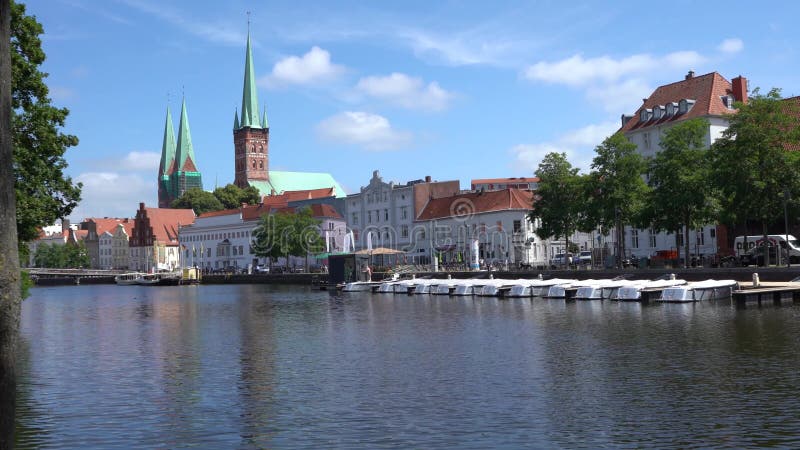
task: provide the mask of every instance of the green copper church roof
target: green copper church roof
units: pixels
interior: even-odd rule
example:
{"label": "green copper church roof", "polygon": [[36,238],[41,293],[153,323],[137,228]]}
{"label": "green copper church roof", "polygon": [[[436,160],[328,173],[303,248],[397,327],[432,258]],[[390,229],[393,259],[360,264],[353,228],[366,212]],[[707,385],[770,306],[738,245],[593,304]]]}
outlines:
{"label": "green copper church roof", "polygon": [[159,169],[159,176],[167,176],[175,157],[176,145],[173,124],[170,110],[168,105],[167,110],[162,147],[161,158]]}
{"label": "green copper church roof", "polygon": [[185,166],[187,159],[190,159],[194,165],[195,160],[191,138],[185,99],[184,97],[182,105],[175,158],[175,171],[185,171],[184,165]]}
{"label": "green copper church roof", "polygon": [[239,125],[238,110],[236,110],[235,115],[233,129],[236,130],[240,128]]}
{"label": "green copper church roof", "polygon": [[263,109],[263,113],[262,117],[261,124],[263,128],[269,128],[268,122],[267,119],[266,105],[264,105]]}
{"label": "green copper church roof", "polygon": [[252,58],[251,42],[249,31],[248,31],[246,51],[246,56],[242,103],[242,114],[240,124],[241,128],[247,127],[256,128],[262,128],[258,116],[258,104],[255,73]]}
{"label": "green copper church roof", "polygon": [[318,189],[329,188],[334,187],[336,198],[346,197],[346,193],[339,183],[335,180],[331,174],[325,173],[293,172],[281,171],[269,171],[269,181],[258,181],[250,180],[249,184],[255,187],[260,191],[261,195],[270,195],[273,189],[277,195],[286,191],[292,191]]}

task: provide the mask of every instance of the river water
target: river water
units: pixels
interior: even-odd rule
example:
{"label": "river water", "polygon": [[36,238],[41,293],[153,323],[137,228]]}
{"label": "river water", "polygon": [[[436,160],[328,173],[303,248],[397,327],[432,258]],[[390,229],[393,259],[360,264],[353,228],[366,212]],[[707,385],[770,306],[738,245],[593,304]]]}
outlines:
{"label": "river water", "polygon": [[322,292],[308,288],[259,285],[163,287],[77,286],[34,289],[23,305],[17,439],[19,448],[402,448],[705,447],[800,446],[800,305],[737,310],[727,301],[692,304],[652,304],[531,299],[458,298]]}

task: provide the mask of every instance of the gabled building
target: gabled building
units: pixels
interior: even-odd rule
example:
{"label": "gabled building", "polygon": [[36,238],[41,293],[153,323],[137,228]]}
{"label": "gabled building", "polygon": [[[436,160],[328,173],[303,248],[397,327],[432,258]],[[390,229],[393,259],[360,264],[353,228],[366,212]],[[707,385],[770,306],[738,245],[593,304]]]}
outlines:
{"label": "gabled building", "polygon": [[379,171],[375,170],[368,184],[362,187],[358,193],[348,195],[345,201],[345,219],[353,234],[355,250],[371,247],[386,247],[406,251],[408,259],[415,260],[419,257],[427,258],[428,254],[422,253],[420,248],[416,243],[417,238],[414,233],[414,221],[428,203],[434,199],[455,195],[460,192],[459,180],[441,181],[433,181],[430,176],[404,183],[386,182],[380,175]]}
{"label": "gabled building", "polygon": [[129,242],[130,252],[130,263],[128,268],[132,270],[147,272],[158,270],[171,270],[181,267],[178,234],[181,227],[191,225],[195,219],[195,215],[192,209],[147,208],[144,203],[140,203],[139,208],[134,219]]}
{"label": "gabled building", "polygon": [[112,269],[130,269],[131,265],[130,252],[130,238],[133,233],[133,229],[134,221],[128,220],[118,224],[111,233],[111,249]]}
{"label": "gabled building", "polygon": [[168,107],[166,117],[158,177],[159,208],[169,208],[174,200],[178,198],[189,189],[194,188],[203,189],[202,176],[197,167],[191,136],[185,98],[182,103],[177,142],[175,138],[171,114]]}
{"label": "gabled building", "polygon": [[283,193],[283,192],[333,188],[336,196],[341,198],[345,196],[345,192],[336,180],[328,173],[293,172],[289,171],[275,171],[269,169],[269,140],[270,132],[265,105],[260,117],[255,72],[252,55],[250,35],[248,31],[241,110],[235,112],[233,127],[235,169],[234,184],[242,188],[253,186],[257,188],[263,196]]}
{"label": "gabled building", "polygon": [[[734,102],[747,102],[747,79],[739,76],[729,81],[717,72],[697,76],[690,70],[683,80],[658,87],[643,103],[633,115],[622,115],[620,131],[633,143],[637,145],[637,150],[643,157],[651,157],[661,150],[660,141],[666,130],[683,121],[695,118],[705,118],[709,124],[704,140],[709,148],[728,127],[728,118],[735,113]],[[625,246],[629,254],[641,257],[648,257],[660,250],[671,250],[676,248],[676,235],[669,233],[626,227],[624,232]],[[713,223],[690,231],[690,252],[695,255],[715,255],[727,247],[727,230]],[[682,238],[678,235],[677,245],[683,249]]]}
{"label": "gabled building", "polygon": [[129,218],[86,218],[81,226],[86,230],[87,234],[84,240],[90,261],[90,267],[97,269],[113,269],[113,248],[112,244],[113,234],[119,224],[133,223]]}
{"label": "gabled building", "polygon": [[61,224],[56,223],[55,225],[43,227],[40,231],[38,238],[28,243],[29,255],[29,259],[28,263],[31,267],[35,265],[35,254],[40,245],[64,245],[68,244],[73,245],[77,245],[84,241],[88,233],[85,229],[79,229],[79,225],[71,225],[69,219],[62,219]]}

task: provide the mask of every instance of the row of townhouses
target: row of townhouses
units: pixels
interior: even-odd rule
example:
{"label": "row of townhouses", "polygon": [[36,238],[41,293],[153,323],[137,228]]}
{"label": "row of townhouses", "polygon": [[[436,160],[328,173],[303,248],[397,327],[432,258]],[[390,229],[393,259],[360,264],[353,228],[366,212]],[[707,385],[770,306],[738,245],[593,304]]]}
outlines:
{"label": "row of townhouses", "polygon": [[[402,262],[410,264],[456,264],[479,259],[491,263],[506,263],[511,265],[545,266],[554,255],[566,251],[564,240],[542,239],[536,235],[537,224],[528,219],[539,180],[535,178],[472,179],[469,190],[462,190],[458,180],[434,181],[430,176],[402,183],[384,181],[377,170],[358,192],[344,196],[338,183],[303,190],[271,191],[260,204],[195,216],[191,210],[140,207],[134,219],[86,219],[79,229],[45,230],[38,243],[85,240],[93,267],[139,270],[165,269],[191,265],[209,269],[242,268],[266,262],[254,255],[251,244],[253,232],[263,214],[311,206],[314,216],[322,222],[319,231],[326,244],[326,253],[352,251],[384,247],[403,251]],[[621,115],[620,130],[646,158],[660,151],[660,140],[666,130],[686,119],[705,118],[709,122],[705,143],[710,146],[728,126],[728,118],[735,113],[734,102],[747,102],[747,80],[741,75],[729,81],[717,72],[697,76],[691,70],[683,80],[658,87],[633,115]],[[684,244],[673,234],[626,226],[621,235],[628,256],[649,257],[661,250],[671,250]],[[727,229],[714,223],[692,231],[689,238],[692,253],[699,255],[717,254],[728,249]],[[614,231],[607,233],[577,233],[568,239],[582,250],[591,250],[605,257],[617,248]],[[279,265],[298,266],[307,264],[314,255],[298,258],[280,259]]]}

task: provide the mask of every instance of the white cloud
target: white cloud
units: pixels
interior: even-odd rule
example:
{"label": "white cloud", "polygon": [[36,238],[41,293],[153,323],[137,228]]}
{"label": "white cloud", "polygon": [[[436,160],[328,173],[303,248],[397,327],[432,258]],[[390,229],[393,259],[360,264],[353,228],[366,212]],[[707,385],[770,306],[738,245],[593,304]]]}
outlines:
{"label": "white cloud", "polygon": [[551,142],[547,142],[531,144],[520,144],[511,148],[510,152],[515,158],[516,162],[515,166],[520,172],[531,173],[537,169],[544,156],[551,152],[566,153],[568,161],[574,166],[585,172],[589,171],[594,154],[593,150],[597,145],[601,144],[603,140],[617,131],[620,124],[612,121],[598,124],[593,124],[577,129],[566,132]]}
{"label": "white cloud", "polygon": [[344,66],[332,64],[329,52],[314,45],[307,53],[300,57],[296,56],[289,56],[277,62],[274,66],[271,73],[258,82],[270,86],[277,86],[291,84],[300,84],[305,85],[332,80],[345,71]]}
{"label": "white cloud", "polygon": [[721,52],[728,54],[732,54],[741,51],[744,47],[743,41],[738,38],[729,38],[724,40],[723,40],[721,44],[716,48]]}
{"label": "white cloud", "polygon": [[410,144],[413,138],[411,133],[397,130],[392,127],[388,119],[382,116],[365,112],[346,111],[327,118],[318,124],[316,130],[319,137],[325,140],[338,143],[344,143],[358,145],[368,150],[387,150],[396,149]]}
{"label": "white cloud", "polygon": [[630,113],[636,110],[641,104],[641,99],[648,97],[654,90],[649,84],[642,79],[638,78],[632,78],[621,82],[604,85],[595,85],[587,87],[585,92],[587,98],[593,102],[600,104],[605,111],[617,114],[624,112]]}
{"label": "white cloud", "polygon": [[404,108],[421,110],[438,111],[446,109],[455,95],[443,89],[436,81],[426,84],[421,78],[411,77],[402,73],[393,73],[387,76],[376,76],[361,78],[357,84],[356,89],[368,95]]}
{"label": "white cloud", "polygon": [[155,152],[146,152],[133,151],[128,153],[122,161],[125,168],[129,170],[138,171],[150,171],[154,172],[158,170],[160,162],[160,154]]}
{"label": "white cloud", "polygon": [[687,68],[702,62],[706,59],[695,51],[679,51],[659,57],[648,54],[638,54],[618,59],[605,56],[586,59],[580,54],[555,62],[539,62],[529,66],[523,71],[523,76],[529,80],[568,85],[573,86],[582,86],[597,82],[611,83],[626,77],[664,69]]}
{"label": "white cloud", "polygon": [[162,3],[155,3],[145,0],[120,0],[124,3],[142,12],[153,16],[159,19],[176,26],[202,39],[212,42],[228,45],[240,46],[246,41],[246,37],[240,30],[241,24],[234,25],[220,22],[212,23],[203,22],[198,20],[186,11],[182,11],[166,6]]}
{"label": "white cloud", "polygon": [[123,174],[115,172],[86,172],[75,177],[74,181],[83,183],[82,200],[71,215],[72,221],[79,221],[87,217],[133,217],[138,209],[139,202],[144,202],[149,206],[157,206],[157,192],[153,177],[145,178],[137,174]]}

